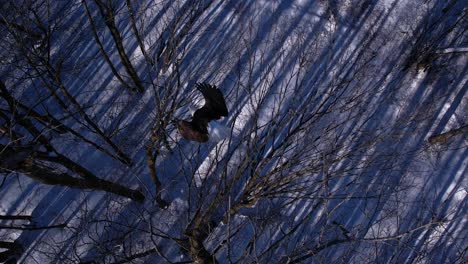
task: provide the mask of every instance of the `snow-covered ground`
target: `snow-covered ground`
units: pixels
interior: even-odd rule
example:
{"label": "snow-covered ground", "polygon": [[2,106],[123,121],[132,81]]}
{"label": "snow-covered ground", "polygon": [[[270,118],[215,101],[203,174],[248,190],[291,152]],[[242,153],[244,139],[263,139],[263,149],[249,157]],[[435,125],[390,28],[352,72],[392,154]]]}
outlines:
{"label": "snow-covered ground", "polygon": [[[216,261],[220,263],[462,263],[468,261],[468,228],[467,128],[468,123],[467,4],[463,1],[354,0],[228,1],[214,0],[132,1],[135,18],[148,55],[157,62],[153,65],[147,61],[132,30],[126,1],[115,1],[116,20],[127,53],[146,87],[145,93],[129,92],[124,88],[99,51],[81,1],[68,1],[72,7],[64,18],[58,10],[61,4],[52,5],[49,24],[58,26],[50,50],[52,63],[65,62],[61,78],[85,111],[132,158],[133,166],[127,166],[70,134],[44,133],[63,154],[91,171],[98,177],[142,191],[147,199],[142,203],[101,191],[44,185],[20,174],[10,173],[0,177],[0,215],[32,215],[35,226],[51,226],[66,223],[66,228],[23,230],[4,228],[13,222],[0,219],[0,241],[17,241],[23,248],[19,263],[183,263]],[[171,122],[174,118],[187,119],[204,103],[193,84],[204,81],[217,85],[225,96],[230,116],[210,124],[210,141],[200,144],[182,139]],[[17,65],[6,50],[2,51],[1,78],[18,98],[39,111],[55,111],[57,117],[64,117],[30,64]],[[98,34],[111,60],[127,82],[131,83],[95,2],[87,0],[89,8],[97,24]],[[145,153],[150,143],[158,150],[155,167],[161,186],[160,196],[170,204],[166,209],[157,206],[155,185],[151,178]],[[66,124],[109,149],[101,139],[79,118],[64,118]],[[429,137],[451,132],[451,136],[439,141],[428,141]],[[160,128],[157,141],[150,141],[152,128]],[[160,127],[159,119],[169,121]],[[2,145],[9,139],[2,135]]]}

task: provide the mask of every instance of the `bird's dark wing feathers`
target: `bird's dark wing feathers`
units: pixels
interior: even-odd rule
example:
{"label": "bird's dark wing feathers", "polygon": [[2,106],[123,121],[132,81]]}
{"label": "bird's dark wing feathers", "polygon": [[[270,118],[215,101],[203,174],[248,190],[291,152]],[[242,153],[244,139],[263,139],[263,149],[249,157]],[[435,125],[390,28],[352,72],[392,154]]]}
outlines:
{"label": "bird's dark wing feathers", "polygon": [[208,134],[208,123],[215,119],[219,119],[223,116],[227,116],[228,114],[227,106],[222,93],[216,86],[205,83],[197,83],[196,86],[198,90],[202,93],[205,100],[205,105],[193,113],[192,121],[189,122],[190,130],[194,131],[198,133]]}
{"label": "bird's dark wing feathers", "polygon": [[181,120],[175,120],[178,129],[182,137],[186,139],[196,141],[201,143],[209,140],[208,125],[209,122],[215,119],[219,119],[223,116],[227,116],[228,112],[225,100],[222,93],[216,86],[205,83],[197,83],[196,88],[204,95],[205,103],[203,107],[195,111],[191,121]]}
{"label": "bird's dark wing feathers", "polygon": [[223,95],[220,90],[216,88],[217,87],[206,83],[197,83],[196,86],[198,90],[202,93],[205,99],[205,103],[203,107],[195,111],[191,122],[195,129],[199,131],[204,133],[208,133],[208,123],[213,120],[219,119],[223,116],[227,116],[228,112],[226,104]]}
{"label": "bird's dark wing feathers", "polygon": [[228,112],[226,104],[223,95],[219,89],[209,84],[205,83],[197,83],[196,86],[198,90],[202,93],[205,99],[205,104],[202,108],[208,108],[210,111],[210,116],[211,120],[214,119],[219,119],[223,116],[227,116]]}

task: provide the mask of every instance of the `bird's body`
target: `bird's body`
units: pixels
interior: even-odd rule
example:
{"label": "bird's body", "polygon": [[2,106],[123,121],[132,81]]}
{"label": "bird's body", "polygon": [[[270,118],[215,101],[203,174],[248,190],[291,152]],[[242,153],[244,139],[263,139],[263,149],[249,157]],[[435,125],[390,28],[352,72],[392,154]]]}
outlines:
{"label": "bird's body", "polygon": [[182,137],[186,139],[202,143],[208,141],[209,137],[208,128],[208,124],[210,121],[219,119],[223,116],[227,116],[228,112],[223,95],[219,89],[207,83],[197,83],[196,86],[198,90],[202,93],[205,99],[205,103],[203,107],[195,111],[191,121],[181,120],[177,121],[177,127]]}
{"label": "bird's body", "polygon": [[177,124],[179,132],[183,138],[194,141],[201,142],[199,143],[207,142],[209,138],[209,136],[208,132],[205,133],[200,131],[193,126],[192,122],[189,122],[184,120],[180,120]]}

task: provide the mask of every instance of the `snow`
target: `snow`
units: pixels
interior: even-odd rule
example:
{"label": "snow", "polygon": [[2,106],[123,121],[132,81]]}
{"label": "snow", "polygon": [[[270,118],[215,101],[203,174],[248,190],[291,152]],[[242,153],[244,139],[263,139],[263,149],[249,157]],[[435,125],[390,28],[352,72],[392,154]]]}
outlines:
{"label": "snow", "polygon": [[[166,71],[147,65],[130,28],[125,2],[120,0],[117,19],[129,57],[149,89],[141,94],[126,91],[102,59],[90,34],[74,52],[62,51],[60,35],[51,50],[53,54],[73,54],[71,61],[90,60],[88,64],[76,66],[64,79],[71,91],[104,131],[115,134],[113,138],[135,162],[129,168],[68,134],[53,140],[59,150],[100,177],[144,192],[146,199],[142,204],[105,192],[44,185],[22,175],[0,178],[0,215],[31,214],[39,226],[67,223],[68,228],[27,231],[0,229],[0,242],[17,240],[23,244],[22,263],[76,263],[88,261],[115,263],[148,250],[153,253],[133,259],[135,263],[183,262],[193,260],[187,248],[187,230],[199,214],[207,233],[202,244],[221,263],[279,263],[287,257],[291,261],[303,257],[318,248],[303,263],[450,262],[462,259],[467,243],[467,135],[457,135],[444,144],[429,145],[426,138],[467,124],[467,76],[466,37],[452,33],[430,47],[415,41],[434,40],[457,15],[457,8],[467,5],[460,2],[444,16],[442,1],[394,1],[390,0],[336,1],[297,0],[293,1],[216,1],[198,1],[197,6],[207,6],[189,26],[191,12],[184,13],[184,8],[195,8],[191,1],[136,1],[134,5],[150,56],[156,59],[160,43],[168,40],[170,32],[180,37]],[[172,101],[176,105],[172,118],[188,119],[205,101],[193,86],[197,81],[216,84],[226,97],[230,116],[209,124],[210,141],[203,144],[182,140],[172,124],[164,127],[169,147],[163,143],[155,167],[162,186],[161,197],[170,203],[167,209],[160,209],[155,202],[155,187],[148,170],[145,153],[155,117],[170,113]],[[100,36],[119,71],[129,82],[109,34],[102,25]],[[424,68],[415,60],[406,67],[409,57],[423,47],[431,48],[436,57]],[[25,81],[16,92],[33,101],[36,94],[48,94]],[[66,122],[88,137],[109,148],[82,124],[67,117]],[[29,78],[23,71],[0,66],[2,79]],[[86,17],[78,8],[76,16],[64,20],[69,23]],[[242,198],[251,198],[258,194],[258,199],[242,206]],[[346,239],[355,239],[323,247],[327,242]],[[2,63],[14,61],[0,51]],[[425,29],[436,36],[417,37]],[[235,205],[241,206],[233,215],[225,218]],[[441,27],[430,28],[426,22],[433,20]],[[163,113],[156,107],[167,101]],[[180,93],[165,97],[179,87]],[[83,26],[84,37],[90,32]],[[5,219],[0,225],[12,224]]]}

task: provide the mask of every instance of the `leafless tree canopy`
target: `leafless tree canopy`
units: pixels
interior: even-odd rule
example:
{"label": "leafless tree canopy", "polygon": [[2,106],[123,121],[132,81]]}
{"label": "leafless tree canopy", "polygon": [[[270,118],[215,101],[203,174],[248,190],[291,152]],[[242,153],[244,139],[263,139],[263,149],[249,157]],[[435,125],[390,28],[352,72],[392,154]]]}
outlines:
{"label": "leafless tree canopy", "polygon": [[[0,2],[0,242],[0,262],[11,263],[433,263],[461,263],[467,260],[466,196],[468,188],[466,176],[467,154],[467,7],[463,0],[392,1],[382,0],[285,1],[189,0],[136,1],[86,0],[73,1],[23,0]],[[190,126],[196,137],[187,136],[182,125]]]}

